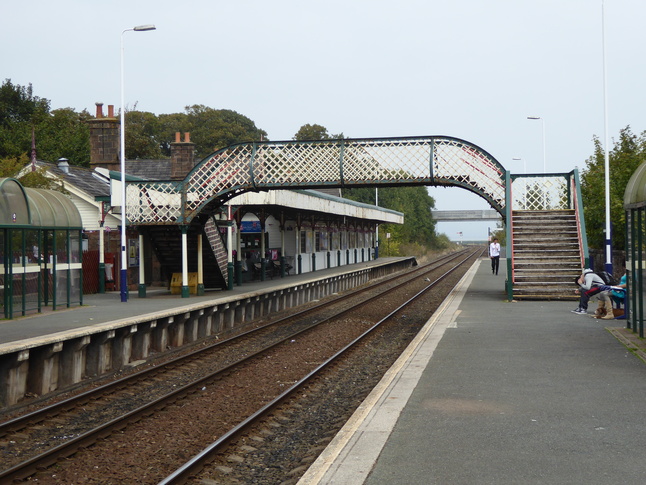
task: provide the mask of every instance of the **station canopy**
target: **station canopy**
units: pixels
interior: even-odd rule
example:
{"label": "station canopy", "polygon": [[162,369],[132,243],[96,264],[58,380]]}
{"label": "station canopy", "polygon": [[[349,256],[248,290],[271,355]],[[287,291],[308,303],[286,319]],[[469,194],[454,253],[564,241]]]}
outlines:
{"label": "station canopy", "polygon": [[0,178],[0,227],[10,228],[29,227],[35,229],[82,229],[82,222],[80,214],[73,202],[62,193],[50,190],[30,188],[24,188],[17,180],[9,178]]}
{"label": "station canopy", "polygon": [[646,163],[642,163],[635,171],[631,177],[626,187],[624,194],[624,209],[636,209],[646,206]]}

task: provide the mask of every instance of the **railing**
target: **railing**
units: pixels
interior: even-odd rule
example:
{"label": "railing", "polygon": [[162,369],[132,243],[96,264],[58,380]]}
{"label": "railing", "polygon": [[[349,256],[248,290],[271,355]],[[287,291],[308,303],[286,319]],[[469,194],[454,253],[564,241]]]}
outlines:
{"label": "railing", "polygon": [[[506,289],[509,302],[513,299],[513,284],[515,280],[514,269],[513,236],[513,227],[512,204],[507,203],[505,208],[506,214],[506,246],[507,276]],[[513,190],[510,172],[506,171],[505,175],[506,195],[506,200],[508,201],[513,200]]]}

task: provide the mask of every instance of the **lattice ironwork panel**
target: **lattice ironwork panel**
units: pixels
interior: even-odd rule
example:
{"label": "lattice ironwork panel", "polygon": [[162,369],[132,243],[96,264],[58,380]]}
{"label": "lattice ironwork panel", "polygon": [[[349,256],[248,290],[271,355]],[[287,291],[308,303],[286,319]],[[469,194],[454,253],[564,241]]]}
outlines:
{"label": "lattice ironwork panel", "polygon": [[492,157],[476,147],[460,140],[450,139],[438,139],[434,146],[433,174],[435,180],[472,187],[478,192],[489,197],[491,202],[501,210],[505,208],[505,195],[504,168]]}
{"label": "lattice ironwork panel", "polygon": [[179,220],[182,212],[182,195],[180,189],[182,183],[176,182],[163,182],[131,183],[127,183],[126,198],[126,210],[127,220],[129,224],[173,224]]}
{"label": "lattice ironwork panel", "polygon": [[512,184],[512,210],[562,210],[571,208],[568,180],[565,176],[554,176],[544,177],[537,176],[521,177],[515,178]]}
{"label": "lattice ironwork panel", "polygon": [[217,153],[205,161],[201,162],[188,176],[185,188],[187,193],[186,208],[188,213],[197,209],[203,202],[226,192],[234,188],[250,186],[251,176],[251,168],[250,163],[253,151],[254,144],[243,144],[233,146]]}
{"label": "lattice ironwork panel", "polygon": [[345,149],[344,155],[343,178],[345,183],[356,182],[360,184],[372,181],[384,183],[389,182],[409,183],[413,181],[425,181],[430,182],[430,148],[431,138],[421,138],[419,139],[397,139],[349,141]]}
{"label": "lattice ironwork panel", "polygon": [[259,146],[254,161],[254,185],[259,186],[271,187],[288,185],[317,186],[334,183],[338,184],[340,179],[340,173],[339,169],[341,148],[338,141],[321,141],[319,142],[306,142],[274,144]]}

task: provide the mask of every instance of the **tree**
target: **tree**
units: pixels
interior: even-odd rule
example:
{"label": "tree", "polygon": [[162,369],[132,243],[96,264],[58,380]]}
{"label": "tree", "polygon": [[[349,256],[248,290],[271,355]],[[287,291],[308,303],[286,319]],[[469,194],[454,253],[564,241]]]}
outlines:
{"label": "tree", "polygon": [[49,101],[38,97],[34,96],[31,84],[26,87],[12,84],[10,79],[6,79],[0,87],[0,158],[17,157],[30,151],[31,147],[31,141],[32,127],[46,120],[49,114]]}
{"label": "tree", "polygon": [[[51,189],[56,189],[61,190],[59,185],[53,180],[49,178],[45,175],[46,169],[43,167],[38,168],[36,171],[24,170],[30,159],[24,154],[17,157],[11,157],[0,159],[0,178],[8,177],[17,179],[23,187]],[[22,175],[19,174],[23,171]]]}
{"label": "tree", "polygon": [[267,133],[263,130],[259,129],[252,120],[234,111],[222,109],[218,110],[202,105],[194,105],[186,107],[187,122],[187,129],[191,134],[191,140],[195,145],[197,158],[203,158],[218,150],[237,143],[255,141],[267,138]]}
{"label": "tree", "polygon": [[65,108],[52,111],[48,117],[37,125],[35,129],[37,153],[38,159],[54,162],[61,158],[67,158],[72,165],[89,167],[90,158],[89,127],[87,123],[91,116],[87,110],[78,113],[71,108]]}
{"label": "tree", "polygon": [[[625,212],[623,206],[624,194],[628,181],[638,166],[646,160],[646,131],[637,137],[628,126],[620,131],[620,135],[609,154],[610,176],[610,211],[612,226],[612,243],[614,249],[625,250]],[[586,226],[589,247],[600,249],[604,247],[605,237],[605,154],[601,143],[598,138],[593,137],[594,153],[586,162],[586,166],[581,175],[582,194]]]}
{"label": "tree", "polygon": [[[162,149],[168,141],[164,139],[168,134],[162,132],[160,120],[157,116],[150,112],[134,111],[129,111],[125,113],[125,122],[127,128],[125,132],[126,154],[128,159],[157,159],[166,158]],[[166,156],[170,156],[170,151]]]}
{"label": "tree", "polygon": [[306,124],[301,126],[297,133],[294,135],[293,140],[299,141],[314,140],[342,139],[344,138],[343,133],[336,135],[329,135],[327,128],[317,124]]}
{"label": "tree", "polygon": [[332,138],[328,133],[327,128],[317,124],[304,124],[298,131],[294,136],[293,140],[301,141],[308,140],[324,140]]}
{"label": "tree", "polygon": [[[379,206],[404,213],[404,225],[386,224],[380,225],[380,239],[384,238],[381,234],[391,233],[391,241],[404,244],[415,243],[431,248],[438,248],[439,240],[435,230],[435,222],[432,218],[431,209],[435,206],[435,202],[424,186],[415,186],[413,187],[389,187],[379,188]],[[375,204],[375,187],[370,187],[361,188],[343,189],[343,197],[368,204]]]}

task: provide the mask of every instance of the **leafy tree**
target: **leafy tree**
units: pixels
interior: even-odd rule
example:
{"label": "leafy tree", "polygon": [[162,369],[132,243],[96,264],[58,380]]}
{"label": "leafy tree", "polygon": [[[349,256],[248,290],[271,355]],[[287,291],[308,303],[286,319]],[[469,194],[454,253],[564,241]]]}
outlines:
{"label": "leafy tree", "polygon": [[[59,189],[59,185],[45,175],[46,169],[43,167],[38,168],[36,171],[24,170],[30,159],[24,154],[17,157],[11,157],[0,159],[0,178],[6,177],[15,178],[25,187],[52,189]],[[21,176],[21,171],[23,171]]]}
{"label": "leafy tree", "polygon": [[166,158],[171,154],[165,155],[162,148],[165,144],[164,136],[167,134],[162,132],[160,119],[154,114],[149,112],[135,111],[127,111],[125,114],[126,132],[125,130],[126,155],[128,159],[157,159]]}
{"label": "leafy tree", "polygon": [[21,169],[25,167],[25,166],[29,160],[25,154],[15,157],[8,157],[0,158],[0,178],[16,178]]}
{"label": "leafy tree", "polygon": [[87,121],[92,117],[86,109],[79,113],[70,108],[65,108],[52,111],[48,117],[36,126],[36,142],[38,159],[54,162],[60,158],[67,158],[70,164],[80,166],[89,167],[90,157],[89,128]]}
{"label": "leafy tree", "polygon": [[34,96],[31,84],[26,87],[12,84],[10,79],[6,79],[0,87],[0,158],[17,157],[30,151],[32,127],[45,120],[49,114],[49,101],[38,97]]}
{"label": "leafy tree", "polygon": [[0,88],[0,125],[4,127],[9,126],[14,123],[23,122],[35,122],[43,119],[49,112],[49,101],[33,95],[33,89],[31,83],[26,87],[12,84],[10,79],[6,79]]}
{"label": "leafy tree", "polygon": [[293,140],[299,141],[314,140],[342,139],[344,137],[343,133],[336,135],[329,135],[327,128],[317,124],[306,124],[302,125],[298,132],[294,135]]}
{"label": "leafy tree", "polygon": [[72,108],[67,108],[50,111],[50,101],[33,95],[32,85],[25,87],[12,84],[8,78],[0,88],[0,158],[16,158],[31,152],[32,130],[35,134],[38,159],[54,161],[62,157],[68,158],[73,165],[89,165],[90,152],[89,141],[89,131],[86,121],[91,117],[87,111],[76,113]]}
{"label": "leafy tree", "polygon": [[178,131],[183,134],[188,132],[191,133],[192,142],[194,141],[195,135],[192,131],[192,126],[186,113],[175,113],[171,114],[162,114],[158,116],[159,141],[161,151],[166,157],[170,157],[171,151],[170,149],[171,143],[175,141],[175,135]]}
{"label": "leafy tree", "polygon": [[[625,250],[625,212],[623,206],[624,194],[628,181],[638,166],[646,160],[646,131],[639,136],[632,133],[628,126],[620,131],[619,140],[615,142],[614,146],[609,154],[610,178],[610,213],[612,224],[612,243],[614,249]],[[598,138],[593,137],[594,153],[586,162],[586,168],[582,170],[581,178],[582,194],[588,243],[591,247],[599,249],[603,248],[605,239],[605,154],[601,143]]]}
{"label": "leafy tree", "polygon": [[[404,213],[404,225],[386,224],[380,225],[380,246],[384,241],[385,233],[391,233],[390,244],[403,243],[417,243],[432,248],[438,248],[439,244],[438,237],[435,232],[435,222],[432,218],[431,211],[435,204],[434,200],[428,193],[426,187],[420,186],[412,187],[390,187],[378,188],[379,206]],[[343,189],[343,197],[368,204],[375,204],[375,187],[362,188]]]}
{"label": "leafy tree", "polygon": [[328,134],[327,128],[317,124],[304,124],[298,131],[294,136],[293,140],[301,141],[308,140],[324,140],[333,138]]}
{"label": "leafy tree", "polygon": [[196,153],[199,160],[218,150],[237,143],[266,139],[267,135],[265,131],[258,128],[252,120],[234,111],[222,109],[218,110],[202,105],[194,105],[186,107],[188,125],[187,127],[191,134],[191,140],[196,146]]}

